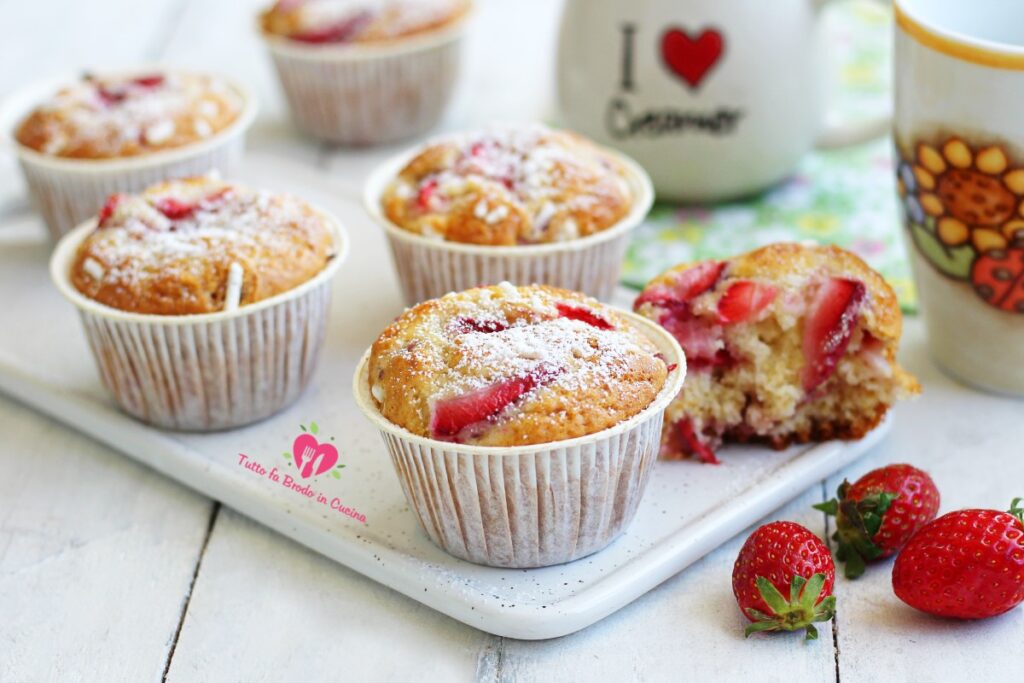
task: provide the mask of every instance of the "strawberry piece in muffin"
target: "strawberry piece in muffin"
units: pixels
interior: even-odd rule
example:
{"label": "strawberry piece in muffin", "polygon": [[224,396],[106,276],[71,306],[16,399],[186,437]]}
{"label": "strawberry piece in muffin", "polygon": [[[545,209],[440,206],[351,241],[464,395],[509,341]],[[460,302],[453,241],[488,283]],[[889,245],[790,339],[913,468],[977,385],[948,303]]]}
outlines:
{"label": "strawberry piece in muffin", "polygon": [[708,261],[674,268],[651,281],[635,302],[635,311],[661,324],[677,338],[686,353],[690,373],[683,389],[667,411],[662,454],[670,459],[693,455],[705,462],[717,462],[713,451],[723,442],[765,442],[778,449],[792,444],[833,438],[858,439],[878,424],[895,400],[919,392],[919,385],[894,360],[903,322],[895,295],[882,277],[854,255],[839,248],[777,243],[725,261]]}

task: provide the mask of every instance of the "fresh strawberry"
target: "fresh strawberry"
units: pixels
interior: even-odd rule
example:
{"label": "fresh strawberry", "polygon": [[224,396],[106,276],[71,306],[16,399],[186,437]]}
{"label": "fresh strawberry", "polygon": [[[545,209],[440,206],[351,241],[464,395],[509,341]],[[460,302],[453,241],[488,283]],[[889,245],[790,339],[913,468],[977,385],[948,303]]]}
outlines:
{"label": "fresh strawberry", "polygon": [[866,290],[863,282],[847,279],[831,278],[822,284],[811,303],[804,330],[803,349],[806,364],[803,375],[803,388],[808,394],[828,379],[833,373],[853,334],[857,314],[866,298]]}
{"label": "fresh strawberry", "polygon": [[1024,601],[1024,511],[1021,498],[1013,500],[1009,513],[983,509],[970,509],[951,512],[929,523],[911,538],[897,557],[893,569],[892,580],[895,593],[902,601],[915,608],[939,616],[966,619],[981,619],[1002,614]]}
{"label": "fresh strawberry", "polygon": [[674,280],[670,285],[656,285],[643,292],[634,303],[634,310],[639,309],[644,303],[652,303],[662,306],[673,303],[684,303],[689,301],[712,288],[720,277],[725,266],[725,262],[706,261],[698,264],[675,275]]}
{"label": "fresh strawberry", "polygon": [[431,210],[431,204],[436,192],[438,185],[438,180],[432,179],[423,183],[416,199],[417,205],[421,210],[426,211]]}
{"label": "fresh strawberry", "polygon": [[165,77],[160,74],[153,74],[134,78],[131,83],[144,88],[155,88],[161,86],[165,81]]}
{"label": "fresh strawberry", "polygon": [[557,372],[541,370],[532,373],[506,379],[468,393],[438,400],[434,403],[431,422],[431,429],[436,439],[453,439],[466,427],[482,422],[495,415],[530,391],[551,381],[557,376]]}
{"label": "fresh strawberry", "polygon": [[108,197],[100,211],[98,217],[98,227],[102,228],[111,217],[116,210],[118,206],[124,199],[124,195],[116,193]]}
{"label": "fresh strawberry", "polygon": [[580,321],[602,330],[612,330],[616,328],[608,321],[588,308],[582,306],[561,302],[557,302],[556,307],[561,317]]}
{"label": "fresh strawberry", "polygon": [[341,21],[329,26],[291,35],[290,38],[297,41],[314,44],[333,43],[344,43],[353,39],[373,17],[373,13],[369,11],[361,11]]}
{"label": "fresh strawberry", "polygon": [[926,472],[906,464],[893,464],[869,472],[852,484],[845,480],[839,487],[836,498],[814,507],[836,517],[837,529],[832,538],[838,543],[837,559],[845,562],[845,574],[848,579],[856,578],[864,572],[866,563],[893,555],[922,527],[935,518],[940,502],[940,495],[932,479]]}
{"label": "fresh strawberry", "polygon": [[724,324],[732,324],[746,321],[755,317],[774,301],[777,293],[776,288],[770,285],[746,280],[741,280],[732,284],[721,297],[718,303],[718,313],[720,322]]}
{"label": "fresh strawberry", "polygon": [[827,621],[834,616],[836,600],[832,595],[835,567],[827,546],[808,529],[796,523],[781,521],[767,524],[754,531],[742,548],[734,566],[732,579],[733,591],[742,612],[752,623],[746,627],[745,635],[763,631],[792,631],[806,629],[807,640],[818,638],[813,623]]}

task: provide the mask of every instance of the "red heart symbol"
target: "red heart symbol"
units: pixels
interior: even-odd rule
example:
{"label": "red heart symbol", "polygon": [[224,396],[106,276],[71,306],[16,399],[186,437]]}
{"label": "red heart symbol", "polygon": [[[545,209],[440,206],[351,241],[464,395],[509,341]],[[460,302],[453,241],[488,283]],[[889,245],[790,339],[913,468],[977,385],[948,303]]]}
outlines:
{"label": "red heart symbol", "polygon": [[697,88],[709,71],[720,59],[724,51],[724,38],[718,30],[707,29],[694,39],[683,30],[678,28],[670,28],[663,33],[661,44],[662,58],[669,69],[681,78],[692,88]]}
{"label": "red heart symbol", "polygon": [[298,436],[293,443],[293,458],[302,478],[308,478],[325,473],[335,466],[338,460],[338,451],[333,445],[325,443],[319,443],[313,435],[305,433]]}

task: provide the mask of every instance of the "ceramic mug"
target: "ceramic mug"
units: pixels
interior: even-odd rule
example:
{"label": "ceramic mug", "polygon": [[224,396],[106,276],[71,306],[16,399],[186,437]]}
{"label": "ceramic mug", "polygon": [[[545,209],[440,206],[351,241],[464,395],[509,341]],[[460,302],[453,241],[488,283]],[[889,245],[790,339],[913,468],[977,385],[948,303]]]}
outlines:
{"label": "ceramic mug", "polygon": [[908,244],[931,353],[941,367],[969,384],[1005,393],[1024,395],[1024,64],[1024,3],[1016,0],[897,0],[895,139],[898,159],[897,180]]}
{"label": "ceramic mug", "polygon": [[824,44],[820,11],[826,0],[567,0],[562,18],[558,56],[558,97],[566,125],[604,144],[616,147],[641,163],[652,178],[659,199],[693,202],[719,201],[754,194],[784,179],[816,143],[828,146],[851,144],[884,134],[889,126],[889,116],[825,129]]}

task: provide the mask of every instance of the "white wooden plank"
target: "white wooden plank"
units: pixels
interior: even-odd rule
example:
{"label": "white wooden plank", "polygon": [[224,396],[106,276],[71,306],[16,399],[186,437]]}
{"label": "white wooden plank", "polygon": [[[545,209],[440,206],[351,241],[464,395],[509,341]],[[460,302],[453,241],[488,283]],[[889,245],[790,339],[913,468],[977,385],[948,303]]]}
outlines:
{"label": "white wooden plank", "polygon": [[[794,681],[826,681],[835,678],[835,662],[831,624],[822,625],[818,642],[803,644],[801,636],[786,633],[743,638],[745,621],[735,602],[730,584],[733,563],[750,529],[626,608],[591,627],[561,639],[546,641],[504,640],[494,681],[539,680],[576,681],[614,680],[724,680]],[[810,506],[822,498],[821,486],[815,487],[765,520],[787,519],[801,523],[824,537],[824,517]]]}
{"label": "white wooden plank", "polygon": [[228,510],[223,511],[211,537],[169,672],[168,681],[216,680],[275,681],[282,680],[387,680],[464,681],[473,679],[482,653],[495,649],[498,639],[464,625],[342,567]]}
{"label": "white wooden plank", "polygon": [[208,525],[212,503],[6,398],[0,396],[0,472],[0,649],[0,679],[7,681],[76,680],[152,680],[161,677]]}
{"label": "white wooden plank", "polygon": [[[870,469],[894,462],[910,462],[931,473],[942,495],[941,513],[967,507],[992,507],[1005,510],[1013,497],[1024,495],[1024,460],[1020,457],[1024,436],[1024,403],[970,390],[943,375],[928,358],[921,321],[912,319],[907,326],[901,355],[906,366],[922,380],[925,392],[918,401],[900,406],[892,435],[871,454],[844,473],[852,481]],[[904,605],[891,590],[892,560],[870,567],[866,576],[853,582],[840,579],[840,586],[847,599],[841,601],[839,615],[840,678],[845,682],[889,680],[941,681],[954,680],[996,681],[1006,675],[1024,634],[1024,608],[983,622],[958,622],[933,618]],[[842,476],[828,481],[828,492],[833,493]]]}

